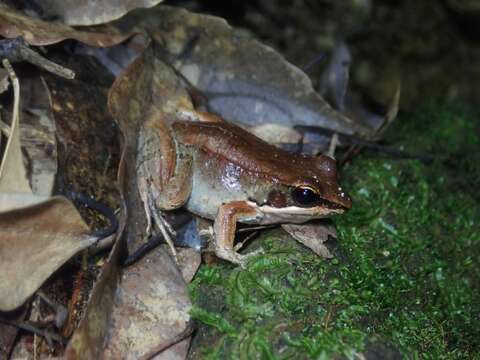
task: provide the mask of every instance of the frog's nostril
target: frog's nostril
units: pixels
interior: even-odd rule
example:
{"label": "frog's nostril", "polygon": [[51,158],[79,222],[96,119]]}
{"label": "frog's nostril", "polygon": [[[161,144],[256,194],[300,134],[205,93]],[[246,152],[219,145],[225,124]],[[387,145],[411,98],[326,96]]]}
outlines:
{"label": "frog's nostril", "polygon": [[325,200],[322,199],[319,203],[318,206],[319,206],[330,209],[342,209],[346,210],[349,208],[341,204],[332,202]]}

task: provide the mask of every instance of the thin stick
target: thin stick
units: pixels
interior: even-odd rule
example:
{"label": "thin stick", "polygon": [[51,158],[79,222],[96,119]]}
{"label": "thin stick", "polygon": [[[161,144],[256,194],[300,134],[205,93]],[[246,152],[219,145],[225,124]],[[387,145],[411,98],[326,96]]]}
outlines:
{"label": "thin stick", "polygon": [[30,48],[28,44],[20,37],[13,39],[8,39],[0,40],[0,57],[8,59],[13,62],[26,61],[43,69],[54,74],[68,79],[72,79],[75,77],[75,73],[71,70],[55,63],[45,58]]}
{"label": "thin stick", "polygon": [[20,88],[18,79],[8,59],[3,59],[2,62],[3,66],[7,71],[11,80],[14,92],[14,103],[13,110],[12,123],[12,127],[14,126],[13,123],[17,121],[18,118],[20,93]]}
{"label": "thin stick", "polygon": [[163,344],[152,352],[149,353],[141,357],[140,359],[145,360],[153,358],[155,355],[159,354],[192,335],[194,328],[191,322],[189,322],[186,326],[185,330],[184,330],[175,336],[173,338],[168,340]]}
{"label": "thin stick", "polygon": [[63,326],[68,316],[68,311],[66,307],[59,303],[54,301],[47,296],[43,291],[39,290],[37,293],[40,299],[41,299],[49,306],[55,311],[55,326],[59,329]]}
{"label": "thin stick", "polygon": [[3,133],[5,137],[9,138],[11,130],[9,125],[4,122],[0,119],[0,132]]}
{"label": "thin stick", "polygon": [[274,228],[278,226],[278,224],[273,224],[271,225],[263,225],[248,227],[242,228],[237,230],[237,233],[248,232],[259,230]]}
{"label": "thin stick", "polygon": [[332,135],[328,150],[327,155],[334,159],[335,157],[335,151],[339,142],[338,134],[336,132]]}
{"label": "thin stick", "polygon": [[27,323],[22,323],[11,321],[4,319],[0,318],[0,322],[17,328],[23,330],[39,335],[45,338],[49,343],[52,340],[64,345],[66,344],[66,340],[59,335],[39,328],[31,324]]}
{"label": "thin stick", "polygon": [[412,158],[417,159],[427,164],[432,162],[434,158],[433,156],[426,154],[412,154],[389,146],[378,144],[372,141],[365,140],[351,135],[339,133],[332,130],[320,127],[314,126],[309,126],[299,125],[294,128],[302,132],[310,132],[330,137],[334,134],[338,134],[338,140],[341,145],[355,145],[364,147],[369,149],[388,154],[394,156],[398,158]]}

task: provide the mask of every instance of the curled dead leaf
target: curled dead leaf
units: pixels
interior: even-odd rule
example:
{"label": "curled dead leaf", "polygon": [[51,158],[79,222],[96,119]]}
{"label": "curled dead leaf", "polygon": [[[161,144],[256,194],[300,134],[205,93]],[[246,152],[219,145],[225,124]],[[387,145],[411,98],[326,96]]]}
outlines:
{"label": "curled dead leaf", "polygon": [[166,248],[160,247],[148,254],[145,258],[124,270],[122,276],[122,280],[116,294],[108,343],[102,357],[115,359],[125,357],[129,359],[150,358],[154,355],[179,334],[183,333],[189,325],[190,316],[189,311],[191,304],[186,286],[181,274]]}
{"label": "curled dead leaf", "polygon": [[54,44],[67,39],[74,39],[91,46],[106,47],[120,43],[132,35],[128,33],[120,33],[111,29],[97,27],[93,30],[87,29],[77,30],[67,25],[56,22],[48,22],[25,15],[9,7],[4,4],[0,4],[0,35],[6,38],[11,38],[22,37],[28,44],[37,46]]}
{"label": "curled dead leaf", "polygon": [[354,121],[330,107],[324,99],[313,89],[311,81],[301,70],[289,63],[276,51],[228,25],[222,18],[192,13],[182,9],[166,6],[159,6],[148,11],[136,10],[113,24],[123,31],[143,30],[149,33],[161,49],[158,53],[164,61],[174,66],[178,72],[203,94],[205,103],[209,110],[218,114],[228,120],[238,122],[250,128],[270,124],[275,124],[291,131],[294,125],[314,125],[349,134],[363,134],[369,131],[365,126]]}
{"label": "curled dead leaf", "polygon": [[96,242],[96,238],[89,235],[89,229],[72,203],[63,197],[55,197],[35,205],[8,211],[0,212],[0,294],[0,311],[10,311],[24,303],[42,284],[50,275],[75,254]]}
{"label": "curled dead leaf", "polygon": [[57,167],[55,128],[51,112],[51,105],[48,90],[45,83],[39,78],[30,78],[22,82],[21,90],[18,83],[14,87],[14,106],[13,111],[5,111],[1,113],[12,118],[8,131],[8,140],[3,157],[0,172],[0,211],[12,210],[43,202],[50,196],[54,184]]}
{"label": "curled dead leaf", "polygon": [[20,193],[4,192],[0,192],[0,212],[3,212],[17,209],[26,207],[30,205],[35,205],[41,203],[46,200],[51,196],[47,195],[38,195],[30,193]]}
{"label": "curled dead leaf", "polygon": [[330,237],[336,238],[337,236],[336,229],[332,224],[321,221],[316,221],[311,223],[301,224],[282,224],[282,228],[292,236],[296,240],[312,250],[317,255],[325,259],[329,259],[333,257],[332,254],[325,244]]}
{"label": "curled dead leaf", "polygon": [[[190,317],[188,311],[191,305],[184,279],[173,260],[163,248],[157,248],[141,260],[123,271],[122,280],[117,291],[112,316],[112,321],[106,348],[103,354],[104,358],[117,358],[127,353],[133,358],[151,357],[166,347],[180,341],[188,326]],[[125,177],[122,189],[129,215],[125,237],[131,250],[137,247],[144,242],[146,220],[138,190],[136,164],[138,131],[147,114],[164,114],[177,109],[175,105],[192,106],[188,93],[173,69],[158,58],[153,48],[149,47],[115,82],[109,94],[109,109],[119,124],[124,138],[124,155],[121,164]],[[189,344],[188,339],[171,348],[185,355]],[[195,266],[185,271],[186,278],[191,277],[199,263],[198,253],[194,259]]]}
{"label": "curled dead leaf", "polygon": [[37,4],[43,11],[43,16],[59,18],[64,23],[70,25],[96,25],[106,23],[119,18],[135,8],[148,8],[154,6],[164,0],[106,0],[100,1],[78,0],[43,0]]}

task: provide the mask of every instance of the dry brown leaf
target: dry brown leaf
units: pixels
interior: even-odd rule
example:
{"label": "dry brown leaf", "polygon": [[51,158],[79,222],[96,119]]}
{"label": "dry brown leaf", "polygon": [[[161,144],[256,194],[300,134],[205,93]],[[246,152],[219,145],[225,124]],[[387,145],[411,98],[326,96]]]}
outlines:
{"label": "dry brown leaf", "polygon": [[318,255],[326,259],[332,258],[333,256],[325,244],[329,237],[330,236],[336,239],[337,235],[335,228],[332,224],[326,223],[322,221],[313,222],[304,224],[282,224],[282,228],[298,241],[310,249]]}
{"label": "dry brown leaf", "polygon": [[130,216],[127,228],[127,245],[132,249],[141,245],[146,227],[146,218],[143,210],[143,205],[138,193],[136,164],[137,158],[137,142],[139,129],[147,114],[160,118],[168,111],[173,111],[180,107],[193,107],[188,94],[180,80],[171,67],[167,65],[156,57],[153,48],[149,47],[121,76],[117,78],[109,93],[109,109],[115,119],[118,123],[124,139],[127,184],[126,188],[122,189],[127,202],[128,212]]}
{"label": "dry brown leaf", "polygon": [[67,39],[74,39],[91,46],[106,47],[120,43],[132,35],[127,33],[119,33],[110,28],[109,29],[96,27],[92,30],[85,29],[81,30],[77,30],[67,25],[56,22],[48,22],[35,18],[27,16],[0,3],[0,35],[6,38],[11,38],[22,37],[28,44],[37,46],[54,44]]}
{"label": "dry brown leaf", "polygon": [[112,326],[109,331],[109,337],[103,357],[107,359],[116,359],[120,358],[133,359],[150,358],[179,334],[186,330],[190,321],[189,311],[191,304],[186,286],[181,274],[174,261],[168,253],[168,247],[159,247],[150,253],[141,260],[123,271],[122,280],[117,290],[114,309],[112,315]]}
{"label": "dry brown leaf", "polygon": [[13,210],[26,207],[31,205],[35,205],[41,203],[51,197],[43,195],[38,195],[31,193],[10,193],[0,192],[0,212],[4,212],[6,211]]}
{"label": "dry brown leaf", "polygon": [[0,311],[10,311],[24,303],[42,284],[51,274],[76,253],[94,243],[97,239],[88,235],[89,229],[72,203],[63,197],[54,197],[42,203],[24,208],[0,213],[0,294]]}
{"label": "dry brown leaf", "polygon": [[[9,139],[3,160],[5,166],[0,175],[0,211],[12,210],[43,202],[50,196],[53,188],[57,167],[55,128],[52,117],[48,90],[44,82],[39,78],[31,78],[21,82],[23,83],[18,95],[22,100],[18,105],[19,109],[16,113],[21,115],[21,123],[19,115],[5,110],[4,114],[12,118],[12,123],[9,129]],[[28,158],[28,166],[30,170],[28,176],[25,167]],[[27,157],[23,156],[23,152],[27,153]]]}
{"label": "dry brown leaf", "polygon": [[370,132],[363,124],[357,123],[330,107],[327,103],[313,88],[310,80],[301,70],[289,63],[276,51],[239,31],[232,28],[222,18],[192,13],[182,9],[162,5],[147,11],[140,9],[130,13],[113,24],[124,31],[143,30],[149,33],[161,49],[159,53],[163,60],[172,65],[193,85],[200,90],[205,97],[209,109],[226,119],[241,123],[248,127],[255,127],[267,124],[275,124],[291,130],[295,125],[321,126],[331,130],[349,134],[364,134]]}
{"label": "dry brown leaf", "polygon": [[100,1],[80,0],[43,0],[37,4],[43,11],[44,16],[59,18],[63,23],[74,26],[77,25],[94,25],[106,23],[121,17],[131,10],[138,8],[148,8],[154,6],[164,0],[104,0]]}
{"label": "dry brown leaf", "polygon": [[[122,354],[132,354],[132,359],[144,356],[152,356],[167,345],[178,342],[178,338],[186,329],[189,319],[190,300],[182,274],[167,253],[162,248],[158,248],[135,265],[125,270],[120,289],[117,294],[113,316],[113,326],[104,357],[109,358],[116,358]],[[139,196],[136,176],[137,132],[147,112],[161,113],[168,110],[163,107],[167,104],[173,105],[170,109],[176,108],[173,104],[182,104],[182,106],[192,106],[187,92],[172,69],[156,57],[153,48],[148,48],[116,81],[109,94],[109,109],[119,124],[125,139],[124,147],[125,155],[122,162],[125,171],[126,181],[122,189],[125,198],[129,216],[125,237],[131,249],[138,247],[142,242],[145,235],[146,221],[142,203]],[[188,347],[188,340],[168,350],[185,354]],[[196,266],[186,272],[186,278],[191,277],[196,270]]]}
{"label": "dry brown leaf", "polygon": [[250,132],[268,142],[274,144],[298,144],[302,137],[303,136],[294,129],[288,126],[270,123],[267,123],[250,128]]}
{"label": "dry brown leaf", "polygon": [[132,151],[136,152],[136,136],[139,128],[145,119],[145,114],[153,112],[159,113],[172,112],[181,107],[194,109],[189,94],[182,81],[171,67],[160,59],[158,53],[153,47],[149,46],[138,59],[129,66],[127,70],[118,77],[109,92],[109,110],[118,123],[129,146],[133,146]]}
{"label": "dry brown leaf", "polygon": [[201,256],[200,252],[194,249],[190,248],[178,248],[177,253],[178,265],[182,274],[182,276],[186,283],[190,283],[192,280],[201,264]]}

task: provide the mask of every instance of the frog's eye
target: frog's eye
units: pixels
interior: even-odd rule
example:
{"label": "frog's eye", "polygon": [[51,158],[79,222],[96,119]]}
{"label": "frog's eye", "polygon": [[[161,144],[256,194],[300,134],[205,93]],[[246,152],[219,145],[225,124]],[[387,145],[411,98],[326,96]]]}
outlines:
{"label": "frog's eye", "polygon": [[295,188],[294,188],[292,192],[293,200],[300,206],[312,206],[319,202],[320,198],[316,191],[311,188],[312,187],[306,186],[299,186]]}

